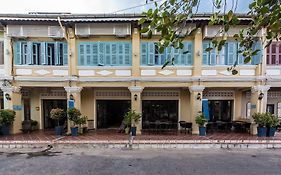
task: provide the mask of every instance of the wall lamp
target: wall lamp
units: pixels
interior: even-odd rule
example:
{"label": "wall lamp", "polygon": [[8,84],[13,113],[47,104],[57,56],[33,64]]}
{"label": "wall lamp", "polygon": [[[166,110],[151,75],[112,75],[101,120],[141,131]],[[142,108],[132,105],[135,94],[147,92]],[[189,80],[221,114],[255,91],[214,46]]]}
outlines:
{"label": "wall lamp", "polygon": [[201,93],[198,93],[197,96],[197,100],[201,100]]}
{"label": "wall lamp", "polygon": [[264,96],[264,93],[260,93],[258,97],[258,100],[262,100]]}
{"label": "wall lamp", "polygon": [[69,97],[70,100],[74,100],[74,97],[71,93]]}
{"label": "wall lamp", "polygon": [[6,100],[11,100],[10,94],[6,93],[5,96]]}
{"label": "wall lamp", "polygon": [[134,100],[137,101],[137,96],[138,98],[137,94],[134,94]]}

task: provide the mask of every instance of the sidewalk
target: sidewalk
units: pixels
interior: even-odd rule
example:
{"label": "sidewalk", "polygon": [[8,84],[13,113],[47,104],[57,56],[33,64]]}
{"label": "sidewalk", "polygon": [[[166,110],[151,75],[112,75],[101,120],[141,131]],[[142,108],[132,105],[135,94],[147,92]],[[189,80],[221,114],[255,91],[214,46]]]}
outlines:
{"label": "sidewalk", "polygon": [[61,136],[59,137],[55,136],[53,131],[39,131],[28,134],[19,134],[7,136],[0,136],[0,148],[12,148],[35,147],[46,147],[46,145],[52,145],[62,147],[80,146],[95,147],[117,148],[129,146],[140,148],[203,148],[207,148],[211,147],[220,148],[281,148],[281,133],[276,133],[276,137],[264,137],[264,138],[241,133],[219,133],[209,134],[206,136],[202,136],[180,133],[158,134],[144,134],[136,136],[130,143],[130,137],[124,134],[118,133],[112,130],[101,130],[99,131],[93,131],[77,137],[67,136]]}

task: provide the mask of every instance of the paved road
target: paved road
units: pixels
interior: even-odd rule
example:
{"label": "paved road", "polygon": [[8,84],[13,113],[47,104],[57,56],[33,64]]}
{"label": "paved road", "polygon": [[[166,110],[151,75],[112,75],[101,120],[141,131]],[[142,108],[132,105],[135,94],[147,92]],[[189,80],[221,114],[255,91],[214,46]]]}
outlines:
{"label": "paved road", "polygon": [[113,149],[52,149],[51,151],[43,152],[37,152],[37,150],[20,150],[12,153],[8,150],[1,150],[0,159],[0,174],[7,175],[80,175],[98,175],[103,174],[110,175],[114,174],[119,175],[135,174],[144,175],[146,174],[151,175],[164,174],[171,175],[182,174],[186,175],[190,174],[207,175],[237,175],[257,175],[261,174],[272,175],[281,175],[281,150],[261,150],[249,149],[245,150],[207,149],[187,149],[183,150],[161,149],[156,150],[150,149],[141,150]]}

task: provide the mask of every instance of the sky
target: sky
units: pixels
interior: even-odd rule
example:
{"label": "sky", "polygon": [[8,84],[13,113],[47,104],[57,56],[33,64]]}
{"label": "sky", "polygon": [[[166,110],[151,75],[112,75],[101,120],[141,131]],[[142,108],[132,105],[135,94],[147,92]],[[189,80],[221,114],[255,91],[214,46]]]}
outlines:
{"label": "sky", "polygon": [[[17,13],[40,12],[59,12],[82,13],[114,13],[120,11],[117,13],[140,13],[154,6],[152,4],[144,5],[147,0],[1,0],[1,8],[0,13]],[[212,12],[212,0],[200,0],[200,12]],[[237,12],[242,13],[246,13],[248,8],[248,4],[253,0],[238,0]],[[141,7],[131,8],[133,9],[123,10],[132,7],[136,6],[140,6]],[[232,2],[237,0],[227,0],[229,1],[229,6]]]}

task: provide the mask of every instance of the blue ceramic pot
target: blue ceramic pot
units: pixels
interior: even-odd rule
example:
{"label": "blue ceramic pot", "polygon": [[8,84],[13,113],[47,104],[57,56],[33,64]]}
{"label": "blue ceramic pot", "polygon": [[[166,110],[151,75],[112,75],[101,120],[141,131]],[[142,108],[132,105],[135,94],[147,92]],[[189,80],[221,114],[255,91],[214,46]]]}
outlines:
{"label": "blue ceramic pot", "polygon": [[61,126],[56,126],[55,129],[55,135],[59,136],[62,135],[63,131],[63,127]]}
{"label": "blue ceramic pot", "polygon": [[135,127],[131,127],[130,132],[131,130],[131,135],[134,136],[136,136],[136,132],[137,128]]}
{"label": "blue ceramic pot", "polygon": [[8,125],[2,125],[1,127],[1,131],[2,135],[10,135],[10,125],[6,126]]}
{"label": "blue ceramic pot", "polygon": [[268,127],[267,136],[270,137],[274,137],[275,136],[276,128],[274,127],[270,127],[269,129]]}
{"label": "blue ceramic pot", "polygon": [[258,134],[257,133],[258,137],[266,137],[267,133],[267,128],[265,127],[259,127],[257,128]]}
{"label": "blue ceramic pot", "polygon": [[199,136],[206,136],[206,127],[199,126]]}
{"label": "blue ceramic pot", "polygon": [[71,135],[74,136],[78,136],[78,127],[72,127],[71,130]]}

